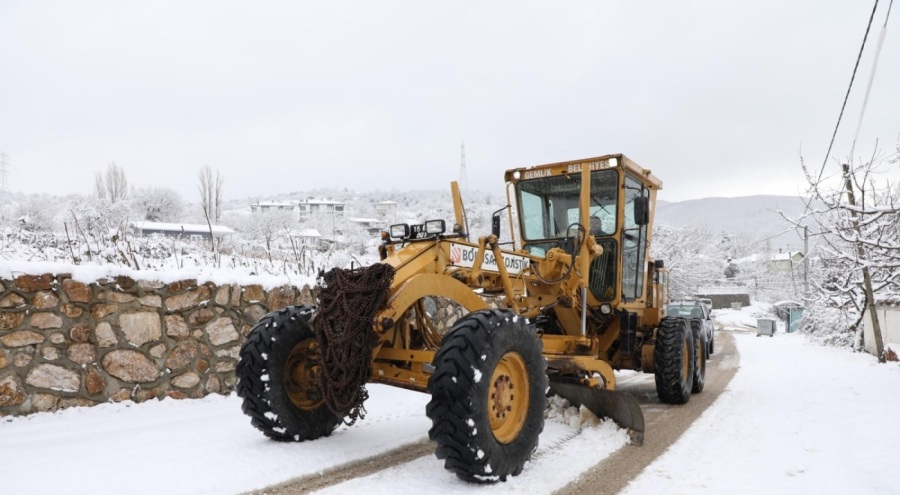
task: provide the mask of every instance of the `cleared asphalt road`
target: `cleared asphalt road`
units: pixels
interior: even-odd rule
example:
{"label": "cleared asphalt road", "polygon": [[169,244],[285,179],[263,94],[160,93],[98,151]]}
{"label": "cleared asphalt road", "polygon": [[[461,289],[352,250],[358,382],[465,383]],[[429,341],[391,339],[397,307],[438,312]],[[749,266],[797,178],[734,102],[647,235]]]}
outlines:
{"label": "cleared asphalt road", "polygon": [[[733,377],[739,365],[739,355],[730,332],[716,331],[716,353],[708,360],[705,387],[702,393],[693,395],[687,405],[665,405],[660,403],[656,393],[653,375],[640,373],[620,378],[617,382],[617,389],[633,394],[638,400],[644,413],[646,429],[643,446],[626,446],[556,493],[561,495],[602,494],[615,494],[623,488],[682,435],[707,407],[713,403]],[[314,475],[296,479],[255,492],[270,495],[290,495],[307,493],[351,479],[368,475],[428,455],[434,455],[434,443],[423,441],[362,461],[356,462]]]}
{"label": "cleared asphalt road", "polygon": [[705,385],[702,393],[693,395],[688,403],[683,405],[669,405],[661,404],[656,393],[653,374],[637,374],[617,381],[617,389],[631,393],[638,399],[645,416],[646,431],[643,446],[627,445],[575,481],[558,491],[556,495],[580,495],[586,493],[601,495],[610,495],[618,493],[647,466],[677,440],[690,426],[719,396],[733,377],[739,366],[740,357],[730,332],[717,331],[715,340],[716,348],[714,355],[708,360]]}

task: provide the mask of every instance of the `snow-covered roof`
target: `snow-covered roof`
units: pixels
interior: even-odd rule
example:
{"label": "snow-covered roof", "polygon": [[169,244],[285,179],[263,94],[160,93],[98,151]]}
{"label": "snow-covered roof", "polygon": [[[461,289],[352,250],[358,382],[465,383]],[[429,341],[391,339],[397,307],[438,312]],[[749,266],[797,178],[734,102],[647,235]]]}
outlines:
{"label": "snow-covered roof", "polygon": [[803,304],[799,302],[794,301],[784,300],[785,301],[780,301],[773,303],[774,306],[779,307],[803,307]]}
{"label": "snow-covered roof", "polygon": [[393,201],[385,200],[387,201],[382,201],[378,203],[375,204],[378,205],[387,205],[385,206],[393,205],[397,205],[397,203]]}
{"label": "snow-covered roof", "polygon": [[700,288],[697,292],[697,294],[708,295],[717,295],[740,294],[748,294],[748,291],[746,287],[728,286],[721,287],[706,287]]}
{"label": "snow-covered roof", "polygon": [[877,305],[894,306],[900,306],[900,294],[884,294],[882,295],[875,295],[874,299]]}
{"label": "snow-covered roof", "polygon": [[802,252],[798,251],[793,251],[789,252],[785,252],[773,253],[770,259],[772,261],[787,261],[798,255],[802,256]]}
{"label": "snow-covered roof", "polygon": [[280,207],[294,207],[296,203],[295,202],[277,201],[258,201],[258,202],[251,204],[257,206]]}
{"label": "snow-covered roof", "polygon": [[214,225],[210,228],[208,225],[198,224],[174,223],[168,223],[144,221],[142,222],[131,222],[130,225],[134,228],[142,230],[150,230],[172,232],[190,232],[209,233],[211,229],[213,234],[223,235],[234,234],[233,230],[225,226]]}
{"label": "snow-covered roof", "polygon": [[313,228],[308,228],[302,229],[291,233],[301,237],[317,238],[322,237],[321,233],[317,229]]}
{"label": "snow-covered roof", "polygon": [[343,205],[343,202],[325,199],[319,199],[310,198],[303,200],[299,201],[299,203],[304,204],[322,204],[339,205]]}
{"label": "snow-covered roof", "polygon": [[382,220],[374,218],[348,218],[349,221],[357,223],[380,223],[383,221]]}

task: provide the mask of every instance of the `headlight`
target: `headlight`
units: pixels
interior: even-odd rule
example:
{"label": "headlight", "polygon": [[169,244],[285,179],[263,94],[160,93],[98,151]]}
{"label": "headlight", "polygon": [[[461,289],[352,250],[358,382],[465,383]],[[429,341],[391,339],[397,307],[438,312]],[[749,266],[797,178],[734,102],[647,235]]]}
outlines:
{"label": "headlight", "polygon": [[395,239],[401,239],[405,238],[409,236],[409,224],[397,224],[390,226],[390,236]]}
{"label": "headlight", "polygon": [[600,312],[605,315],[607,315],[611,314],[612,310],[612,308],[610,304],[601,304],[600,308]]}
{"label": "headlight", "polygon": [[443,234],[445,231],[445,224],[444,220],[429,220],[425,222],[425,228],[426,234],[430,235]]}

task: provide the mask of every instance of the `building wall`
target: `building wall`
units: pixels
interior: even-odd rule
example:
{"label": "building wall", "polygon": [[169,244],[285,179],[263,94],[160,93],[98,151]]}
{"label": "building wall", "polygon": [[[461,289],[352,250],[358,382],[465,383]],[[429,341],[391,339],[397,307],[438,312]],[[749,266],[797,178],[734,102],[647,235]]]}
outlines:
{"label": "building wall", "polygon": [[149,235],[160,234],[169,237],[179,238],[183,239],[208,240],[210,239],[210,235],[209,231],[203,232],[181,231],[147,229],[146,229],[142,229],[137,232],[141,235]]}
{"label": "building wall", "polygon": [[198,398],[213,393],[227,394],[233,390],[236,382],[235,373],[240,347],[254,324],[268,312],[293,304],[314,304],[313,290],[286,286],[266,291],[259,285],[221,285],[184,280],[168,284],[120,277],[88,284],[73,280],[66,274],[45,274],[37,276],[26,275],[10,280],[0,280],[0,417],[129,400],[139,402],[154,398]]}
{"label": "building wall", "polygon": [[[876,305],[876,310],[884,344],[892,344],[895,349],[900,348],[900,307],[883,305]],[[862,323],[864,331],[864,340],[865,350],[875,356],[875,350],[874,335],[868,310],[866,310]]]}
{"label": "building wall", "polygon": [[694,296],[700,298],[707,298],[711,300],[713,310],[714,309],[730,309],[733,302],[740,302],[743,307],[750,305],[750,299],[748,294],[703,294],[699,293]]}

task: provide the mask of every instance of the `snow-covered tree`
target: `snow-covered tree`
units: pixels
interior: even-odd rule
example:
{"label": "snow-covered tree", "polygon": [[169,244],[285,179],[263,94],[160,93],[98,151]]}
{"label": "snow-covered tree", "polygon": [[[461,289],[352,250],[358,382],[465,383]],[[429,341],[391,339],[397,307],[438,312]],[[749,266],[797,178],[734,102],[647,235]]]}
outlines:
{"label": "snow-covered tree", "polygon": [[208,164],[201,169],[199,176],[199,190],[201,205],[207,219],[210,223],[217,223],[221,220],[222,210],[223,194],[222,190],[224,181],[224,177],[217,171],[214,171]]}
{"label": "snow-covered tree", "polygon": [[158,222],[166,222],[180,220],[183,212],[183,201],[178,192],[170,188],[154,187],[138,189],[133,193],[130,202],[135,218]]}
{"label": "snow-covered tree", "polygon": [[20,200],[15,208],[12,216],[16,223],[22,228],[29,231],[34,231],[41,230],[48,231],[54,229],[57,224],[56,219],[59,212],[59,202],[51,199],[49,195],[43,194],[41,195],[32,195],[26,196]]}
{"label": "snow-covered tree", "polygon": [[854,324],[835,331],[857,332],[859,344],[862,339],[861,324],[865,307],[872,316],[876,353],[880,362],[884,362],[883,345],[878,322],[875,316],[874,305],[878,297],[900,293],[900,231],[900,185],[888,179],[876,180],[885,172],[884,165],[897,163],[897,154],[886,156],[877,153],[868,160],[856,162],[849,160],[842,167],[840,184],[829,184],[821,179],[821,174],[813,175],[800,160],[809,183],[810,199],[821,201],[822,207],[810,206],[808,216],[818,225],[818,234],[821,238],[819,255],[823,261],[824,270],[820,271],[821,278],[815,281],[819,306],[844,308],[854,316]]}
{"label": "snow-covered tree", "polygon": [[112,161],[108,166],[105,172],[97,172],[95,175],[95,193],[98,198],[108,200],[111,204],[125,199],[128,195],[128,182],[123,168]]}
{"label": "snow-covered tree", "polygon": [[714,285],[724,277],[724,255],[716,249],[715,236],[706,226],[691,225],[675,227],[655,225],[651,249],[651,254],[654,259],[663,260],[669,271],[669,285],[670,295],[674,297],[692,296],[702,287]]}

